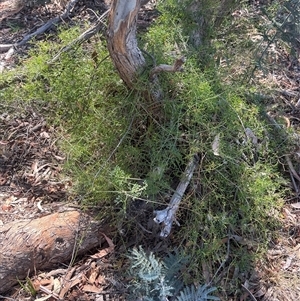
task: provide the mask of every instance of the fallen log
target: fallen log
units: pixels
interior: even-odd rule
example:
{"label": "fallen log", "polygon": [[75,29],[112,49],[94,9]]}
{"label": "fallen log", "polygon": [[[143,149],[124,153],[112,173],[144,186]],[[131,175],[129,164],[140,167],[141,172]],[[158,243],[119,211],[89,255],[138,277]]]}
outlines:
{"label": "fallen log", "polygon": [[101,225],[91,217],[77,211],[64,211],[66,212],[56,213],[33,220],[26,220],[11,222],[0,227],[0,294],[9,290],[22,279],[38,270],[53,268],[62,263],[72,264],[77,256],[86,253],[87,251],[100,245],[105,239],[100,230]]}

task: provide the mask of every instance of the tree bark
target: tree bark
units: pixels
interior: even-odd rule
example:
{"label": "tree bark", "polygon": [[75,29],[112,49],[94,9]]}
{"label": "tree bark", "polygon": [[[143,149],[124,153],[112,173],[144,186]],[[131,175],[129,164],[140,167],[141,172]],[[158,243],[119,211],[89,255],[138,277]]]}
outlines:
{"label": "tree bark", "polygon": [[140,0],[113,0],[112,2],[108,25],[108,50],[115,66],[122,80],[125,82],[128,87],[132,88],[138,77],[138,73],[144,69],[145,65],[145,59],[137,44],[136,35],[137,16],[140,8],[141,2]]}
{"label": "tree bark", "polygon": [[105,240],[99,231],[100,223],[94,221],[90,216],[74,211],[68,211],[60,213],[55,213],[38,219],[12,222],[0,227],[0,294],[9,290],[20,280],[38,270],[52,268],[64,262],[72,262],[76,256],[85,253],[89,250],[98,246]]}

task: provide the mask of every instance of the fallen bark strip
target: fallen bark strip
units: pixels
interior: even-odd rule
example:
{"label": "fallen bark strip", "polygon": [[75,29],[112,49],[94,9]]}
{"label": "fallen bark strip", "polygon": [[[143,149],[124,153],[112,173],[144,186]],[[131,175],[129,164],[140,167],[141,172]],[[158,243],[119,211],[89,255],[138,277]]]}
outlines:
{"label": "fallen bark strip", "polygon": [[30,40],[34,37],[41,34],[45,32],[49,29],[54,25],[55,25],[61,21],[66,19],[75,6],[78,1],[79,0],[71,0],[68,4],[64,12],[60,15],[50,20],[42,26],[32,33],[27,35],[19,42],[12,44],[4,44],[0,45],[0,52],[5,52],[9,50],[10,48],[23,46]]}
{"label": "fallen bark strip", "polygon": [[33,220],[17,221],[6,224],[0,227],[0,293],[3,293],[11,289],[13,285],[17,284],[19,280],[23,279],[37,270],[53,268],[59,264],[66,262],[72,262],[76,256],[84,253],[100,245],[105,239],[99,230],[101,226],[99,222],[94,221],[91,216],[75,211],[68,211],[60,213],[56,213]]}

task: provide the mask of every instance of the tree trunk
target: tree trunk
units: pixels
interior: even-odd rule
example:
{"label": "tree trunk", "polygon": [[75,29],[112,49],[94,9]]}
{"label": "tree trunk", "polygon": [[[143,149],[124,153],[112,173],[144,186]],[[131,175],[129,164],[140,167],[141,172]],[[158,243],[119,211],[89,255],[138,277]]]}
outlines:
{"label": "tree trunk", "polygon": [[138,76],[138,72],[143,70],[145,63],[145,59],[137,45],[136,34],[137,17],[141,2],[140,0],[113,0],[112,2],[108,25],[108,50],[115,66],[121,78],[130,89],[136,81]]}
{"label": "tree trunk", "polygon": [[73,261],[76,256],[87,252],[87,251],[100,245],[101,241],[105,240],[99,231],[100,226],[99,222],[94,222],[90,216],[74,211],[68,211],[61,213],[55,213],[38,219],[12,222],[4,225],[0,227],[0,294],[9,290],[20,280],[38,270],[52,268],[64,262]]}

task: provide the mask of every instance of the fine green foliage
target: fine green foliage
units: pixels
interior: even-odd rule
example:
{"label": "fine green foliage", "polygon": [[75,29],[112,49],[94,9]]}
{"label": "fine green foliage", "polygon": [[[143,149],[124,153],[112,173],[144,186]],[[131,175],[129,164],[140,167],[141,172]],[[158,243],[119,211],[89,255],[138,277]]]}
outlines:
{"label": "fine green foliage", "polygon": [[[185,73],[172,75],[172,80],[166,76],[165,81],[178,83],[172,86],[173,90],[170,96],[176,104],[178,117],[178,128],[181,133],[177,139],[179,146],[182,140],[188,144],[187,150],[185,143],[181,143],[181,151],[186,155],[199,152],[201,159],[198,173],[194,175],[192,182],[193,189],[181,205],[182,209],[179,220],[183,225],[180,232],[181,242],[191,246],[188,251],[194,258],[190,271],[200,278],[197,267],[205,260],[216,260],[221,263],[227,251],[226,245],[220,245],[221,240],[232,233],[249,238],[260,245],[259,250],[263,250],[270,239],[270,233],[278,226],[277,213],[281,206],[285,183],[278,170],[278,153],[283,154],[284,148],[279,139],[274,137],[271,132],[271,128],[265,120],[263,104],[258,102],[253,102],[240,94],[240,89],[233,91],[233,86],[220,85],[211,69],[207,69],[203,72],[198,60],[198,51],[193,47],[189,47],[188,40],[184,33],[187,27],[184,12],[179,10],[181,15],[167,13],[151,28],[146,36],[147,46],[151,49],[151,42],[156,32],[159,32],[152,47],[157,44],[161,53],[166,54],[165,60],[169,59],[168,54],[175,52],[186,55],[188,59],[185,65]],[[243,251],[244,246],[231,246],[235,250],[233,255],[241,263],[241,267],[246,269],[250,267],[243,263],[251,261],[249,253]],[[170,23],[174,25],[175,36],[168,34],[168,38],[160,32],[166,32]],[[165,8],[173,7],[176,1],[169,1],[160,4]],[[255,135],[254,141],[249,135],[249,131]],[[281,144],[280,152],[277,146]]]}
{"label": "fine green foliage", "polygon": [[289,48],[292,55],[297,56],[296,52],[300,45],[300,42],[298,38],[300,34],[300,4],[299,0],[289,0],[285,1],[275,1],[275,4],[274,4],[268,8],[262,8],[262,12],[267,18],[270,27],[272,26],[275,31],[271,41],[280,40],[278,41]]}
{"label": "fine green foliage", "polygon": [[273,73],[277,66],[276,57],[276,52],[282,54],[289,53],[292,59],[297,57],[297,49],[299,49],[299,41],[298,37],[300,32],[299,0],[276,0],[272,1],[260,2],[259,5],[249,5],[244,2],[240,2],[239,6],[233,18],[226,18],[221,27],[214,31],[212,45],[215,50],[215,64],[224,84],[235,85],[237,89],[245,88],[252,91],[270,89],[276,87],[277,83],[270,80],[266,81],[266,78]]}
{"label": "fine green foliage", "polygon": [[[82,206],[96,206],[100,209],[98,216],[120,232],[146,228],[148,220],[137,220],[129,211],[138,201],[147,203],[149,210],[147,218],[152,219],[152,209],[165,206],[174,192],[189,159],[197,153],[200,160],[187,191],[181,202],[177,217],[182,227],[173,226],[171,242],[192,257],[182,275],[188,284],[194,282],[204,283],[202,264],[209,263],[214,271],[224,262],[239,269],[243,274],[251,269],[251,265],[276,235],[278,217],[287,185],[281,171],[282,158],[290,147],[288,137],[280,134],[266,118],[265,101],[254,96],[255,88],[248,85],[248,79],[253,77],[259,65],[265,66],[263,49],[269,44],[261,33],[265,28],[261,22],[255,23],[257,16],[233,18],[230,13],[237,1],[188,1],[167,0],[158,2],[158,10],[162,13],[147,31],[139,36],[141,47],[155,57],[157,64],[172,64],[175,58],[184,55],[187,59],[182,73],[160,75],[159,80],[164,91],[164,100],[158,104],[144,99],[142,92],[128,90],[119,78],[108,55],[104,37],[100,34],[92,39],[90,44],[80,46],[62,54],[56,62],[49,64],[53,57],[85,29],[80,27],[60,28],[59,36],[36,44],[17,69],[0,75],[0,98],[12,107],[17,103],[27,106],[34,103],[47,118],[48,122],[56,129],[59,147],[67,154],[63,172],[72,179],[73,188],[68,198],[78,201]],[[175,255],[159,260],[151,252],[149,256],[141,249],[134,249],[130,256],[132,274],[137,278],[131,289],[149,300],[164,300],[184,284],[180,277],[173,277],[181,273],[182,258]],[[211,287],[187,287],[177,301],[187,300],[214,300]],[[192,3],[201,3],[203,10],[189,9]],[[220,16],[221,3],[226,4],[227,16]],[[148,234],[135,236],[137,246]],[[132,238],[123,236],[122,240],[125,245]],[[147,69],[140,82],[147,80]],[[201,26],[200,32],[194,31]],[[258,40],[252,39],[257,34]]]}
{"label": "fine green foliage", "polygon": [[129,257],[131,263],[130,268],[130,273],[134,278],[129,288],[131,294],[129,298],[131,300],[135,300],[138,298],[149,301],[157,301],[166,300],[170,297],[174,297],[175,293],[181,290],[178,296],[176,298],[177,301],[195,301],[216,300],[220,300],[218,297],[209,295],[217,289],[215,287],[209,288],[205,285],[197,287],[196,289],[194,285],[184,287],[181,291],[183,284],[179,277],[182,268],[187,262],[187,258],[178,253],[174,255],[171,254],[167,256],[162,260],[157,259],[155,255],[151,252],[148,256],[140,246],[139,249],[133,249],[128,257]]}

